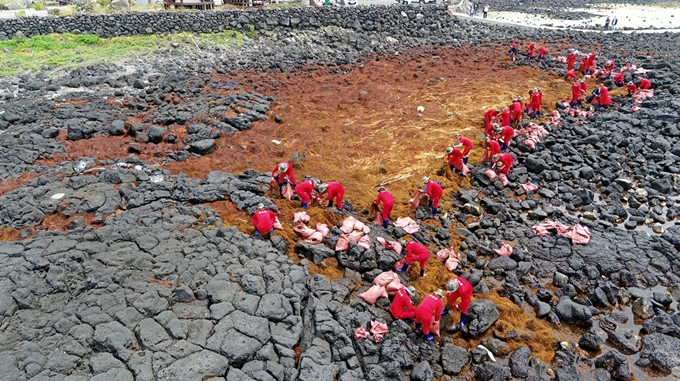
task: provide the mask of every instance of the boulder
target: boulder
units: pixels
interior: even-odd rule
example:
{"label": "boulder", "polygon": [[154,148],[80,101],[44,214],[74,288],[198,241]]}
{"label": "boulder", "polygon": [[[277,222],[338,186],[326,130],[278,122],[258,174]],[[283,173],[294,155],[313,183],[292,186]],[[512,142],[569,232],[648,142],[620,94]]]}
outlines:
{"label": "boulder", "polygon": [[499,311],[493,302],[486,300],[474,300],[469,307],[468,316],[467,333],[472,336],[480,336],[490,328],[493,326],[500,316]]}

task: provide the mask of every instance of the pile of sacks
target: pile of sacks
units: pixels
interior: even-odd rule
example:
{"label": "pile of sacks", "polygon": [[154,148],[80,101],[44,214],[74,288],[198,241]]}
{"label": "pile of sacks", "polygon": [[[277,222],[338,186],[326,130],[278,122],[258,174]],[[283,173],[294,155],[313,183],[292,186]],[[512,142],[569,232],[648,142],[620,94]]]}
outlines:
{"label": "pile of sacks", "polygon": [[301,212],[294,213],[294,231],[298,233],[303,237],[304,241],[308,243],[315,244],[321,243],[326,236],[330,233],[330,230],[326,224],[320,223],[316,223],[316,229],[309,228],[306,224],[310,221],[310,216],[306,214],[307,213],[303,211]]}
{"label": "pile of sacks", "polygon": [[642,103],[646,98],[650,98],[654,96],[654,91],[653,89],[649,89],[647,90],[639,90],[634,96],[634,106],[631,107],[631,111],[635,112],[640,110],[640,106]]}
{"label": "pile of sacks", "polygon": [[525,135],[523,142],[526,146],[532,149],[535,149],[536,144],[540,142],[541,138],[550,134],[543,126],[538,125],[534,123],[530,123],[526,128],[523,128],[516,132],[515,136]]}
{"label": "pile of sacks", "polygon": [[539,224],[531,227],[531,228],[538,236],[542,237],[548,234],[548,230],[556,230],[558,234],[572,240],[572,244],[587,244],[591,236],[589,229],[579,224],[572,226],[568,226],[556,221],[544,221]]}
{"label": "pile of sacks", "polygon": [[419,231],[420,231],[420,227],[416,221],[409,217],[400,217],[395,221],[394,226],[402,228],[406,233],[411,234],[415,233]]}
{"label": "pile of sacks", "polygon": [[444,263],[445,267],[448,271],[453,272],[458,266],[460,261],[459,254],[455,251],[453,247],[441,250],[437,254],[437,259]]}
{"label": "pile of sacks", "polygon": [[504,173],[496,173],[498,172],[491,168],[489,168],[485,171],[485,175],[492,181],[498,178],[502,185],[506,186],[510,183],[507,177]]}
{"label": "pile of sacks", "polygon": [[377,299],[391,295],[393,295],[402,287],[403,287],[397,274],[392,271],[386,271],[377,276],[372,283],[373,285],[366,291],[358,296],[371,305],[375,305]]}
{"label": "pile of sacks", "polygon": [[353,217],[350,217],[344,220],[340,229],[342,233],[336,244],[335,250],[343,252],[348,250],[350,241],[356,243],[357,245],[366,249],[370,249],[370,236],[367,234],[370,232],[370,228],[360,221]]}
{"label": "pile of sacks", "polygon": [[370,333],[362,325],[355,330],[354,337],[355,340],[369,338],[372,333],[374,340],[377,343],[381,341],[383,337],[388,331],[388,327],[385,323],[381,323],[377,321],[372,321],[371,326]]}

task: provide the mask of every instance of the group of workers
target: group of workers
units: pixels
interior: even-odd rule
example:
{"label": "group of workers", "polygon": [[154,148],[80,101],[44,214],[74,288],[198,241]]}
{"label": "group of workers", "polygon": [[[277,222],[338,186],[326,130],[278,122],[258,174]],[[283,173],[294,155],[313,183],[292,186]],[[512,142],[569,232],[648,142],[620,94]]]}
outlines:
{"label": "group of workers", "polygon": [[596,61],[598,56],[593,52],[581,59],[579,71],[584,77],[579,79],[574,68],[576,60],[576,51],[571,49],[567,57],[567,71],[564,77],[565,81],[573,80],[571,95],[570,107],[574,108],[581,107],[584,99],[591,104],[600,108],[608,108],[611,104],[611,97],[608,88],[603,84],[595,88],[591,94],[587,96],[587,85],[585,81],[585,76],[591,75],[597,78],[606,79],[612,77],[615,86],[620,87],[624,87],[629,96],[633,96],[637,91],[651,89],[651,82],[646,78],[641,78],[638,86],[631,80],[626,85],[624,72],[632,70],[630,63],[623,67],[620,72],[614,74],[614,60],[610,59],[605,61],[603,69],[598,69]]}
{"label": "group of workers", "polygon": [[[548,51],[545,46],[540,47],[536,55],[536,42],[531,42],[528,47],[528,50],[525,56],[527,60],[544,59]],[[518,53],[519,53],[519,48],[516,42],[512,41],[510,45],[510,48],[507,53],[511,56],[513,62],[515,61]]]}
{"label": "group of workers", "polygon": [[[396,292],[390,308],[390,312],[395,319],[401,319],[406,321],[410,324],[411,320],[415,320],[415,327],[417,331],[422,331],[423,335],[423,340],[427,342],[433,340],[434,336],[430,331],[433,326],[438,324],[441,316],[450,315],[450,308],[461,310],[460,319],[458,325],[460,329],[464,329],[467,323],[468,310],[472,298],[473,288],[469,281],[461,277],[450,278],[446,285],[446,293],[440,289],[433,293],[428,295],[415,308],[410,297],[415,296],[415,288],[411,286],[409,287],[402,287]],[[442,302],[442,298],[446,298],[446,302]]]}

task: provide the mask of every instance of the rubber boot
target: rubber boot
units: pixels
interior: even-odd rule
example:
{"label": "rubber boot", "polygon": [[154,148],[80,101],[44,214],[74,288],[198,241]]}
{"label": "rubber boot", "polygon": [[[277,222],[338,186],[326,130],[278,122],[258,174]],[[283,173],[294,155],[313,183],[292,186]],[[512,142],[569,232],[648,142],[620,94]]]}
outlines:
{"label": "rubber boot", "polygon": [[274,229],[272,228],[269,233],[269,234],[271,237],[274,233]]}
{"label": "rubber boot", "polygon": [[397,272],[400,273],[406,272],[409,266],[410,265],[405,263],[401,268],[397,269]]}
{"label": "rubber boot", "polygon": [[430,200],[428,200],[428,207],[432,207],[433,202]]}
{"label": "rubber boot", "polygon": [[403,319],[404,322],[409,325],[412,323],[412,319]]}
{"label": "rubber boot", "polygon": [[301,202],[301,207],[304,209],[306,209],[308,204],[307,202]]}
{"label": "rubber boot", "polygon": [[327,207],[329,207],[329,208],[333,206],[333,200],[330,200],[328,203]]}
{"label": "rubber boot", "polygon": [[386,229],[389,227],[389,220],[383,220],[383,228]]}
{"label": "rubber boot", "polygon": [[440,316],[448,316],[450,313],[449,309],[447,308],[446,308],[441,311]]}
{"label": "rubber boot", "polygon": [[463,162],[466,166],[468,162],[468,157],[467,156],[463,158]]}
{"label": "rubber boot", "polygon": [[425,334],[423,335],[423,339],[425,342],[429,342],[433,340],[434,339],[434,335],[432,334]]}
{"label": "rubber boot", "polygon": [[467,318],[467,314],[465,314],[461,313],[461,317],[459,325],[460,327],[460,329],[464,329],[466,325]]}
{"label": "rubber boot", "polygon": [[422,269],[420,271],[420,276],[423,277],[425,276],[425,271],[426,270]]}
{"label": "rubber boot", "polygon": [[260,237],[261,235],[261,233],[257,230],[256,229],[255,234],[256,237]]}
{"label": "rubber boot", "polygon": [[435,217],[438,212],[438,208],[433,208],[432,210],[431,217]]}
{"label": "rubber boot", "polygon": [[416,322],[415,325],[415,329],[416,331],[420,331],[422,328],[422,324]]}

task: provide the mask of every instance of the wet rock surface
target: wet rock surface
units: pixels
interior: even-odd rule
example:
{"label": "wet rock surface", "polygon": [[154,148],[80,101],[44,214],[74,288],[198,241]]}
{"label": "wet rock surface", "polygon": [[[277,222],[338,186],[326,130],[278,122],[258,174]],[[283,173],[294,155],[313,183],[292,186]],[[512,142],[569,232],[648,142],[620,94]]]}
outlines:
{"label": "wet rock surface", "polygon": [[[263,28],[264,38],[223,54],[228,58],[205,55],[204,64],[175,72],[176,58],[141,63],[134,74],[124,74],[111,64],[82,68],[48,80],[55,86],[42,85],[31,74],[3,82],[0,180],[11,180],[28,171],[36,176],[0,196],[0,225],[20,230],[24,240],[0,244],[0,379],[193,380],[362,380],[403,379],[424,380],[462,375],[478,380],[547,379],[546,365],[534,359],[528,346],[509,348],[519,334],[496,329],[503,313],[487,297],[494,283],[499,294],[554,325],[587,327],[578,344],[587,351],[601,351],[606,340],[611,349],[592,360],[579,359],[574,349],[557,346],[553,367],[557,379],[579,379],[590,371],[603,379],[628,379],[635,368],[651,367],[665,374],[678,375],[680,318],[669,308],[678,297],[654,288],[678,284],[680,228],[668,223],[680,214],[677,204],[678,150],[669,142],[678,137],[679,68],[670,52],[678,43],[671,35],[646,36],[644,42],[651,56],[621,52],[638,49],[641,36],[607,36],[608,57],[645,66],[658,86],[654,98],[644,102],[639,113],[626,112],[633,103],[627,98],[613,97],[620,109],[599,112],[592,118],[563,117],[563,127],[545,126],[552,134],[532,151],[515,139],[510,152],[517,158],[509,188],[497,187],[473,168],[473,191],[463,189],[445,197],[450,213],[435,220],[436,225],[457,227],[464,259],[456,273],[472,282],[476,295],[462,339],[487,336],[483,345],[504,361],[493,363],[485,350],[466,347],[445,338],[426,344],[405,321],[391,319],[385,298],[372,307],[357,297],[381,271],[391,269],[399,258],[374,242],[369,250],[354,245],[344,254],[332,250],[340,232],[334,227],[325,245],[296,244],[294,251],[307,259],[296,265],[277,240],[255,239],[224,224],[217,210],[202,204],[230,200],[240,210],[252,213],[260,202],[276,211],[276,204],[265,195],[270,175],[253,171],[237,174],[213,171],[204,179],[172,174],[142,157],[150,146],[159,149],[162,163],[212,153],[220,136],[245,131],[267,118],[272,96],[241,90],[236,82],[215,80],[210,74],[254,67],[290,70],[308,61],[327,64],[333,73],[352,69],[334,65],[360,61],[365,54],[390,52],[420,46],[496,42],[510,37],[532,39],[539,32],[490,26],[483,30],[448,17],[432,6],[417,17],[414,11],[388,11],[386,26],[307,32]],[[135,140],[107,159],[60,157],[73,142],[115,139],[124,136]],[[594,235],[586,246],[552,233],[540,238],[530,228],[544,217],[588,226]],[[449,247],[449,230],[420,221],[421,232],[411,237],[438,249]],[[389,331],[382,341],[354,340],[354,329],[375,320],[388,323]],[[336,279],[310,273],[308,264],[336,256],[346,276]],[[662,236],[622,229],[624,221],[634,221],[633,228],[649,220],[667,225]],[[593,37],[581,33],[540,31],[545,40],[570,38],[575,47]],[[629,306],[645,330],[631,330],[611,309]],[[39,226],[53,217],[71,219],[65,231],[42,231]],[[370,234],[392,239],[406,235],[402,230],[375,228]],[[511,257],[497,257],[492,250],[511,240],[514,247]],[[537,179],[540,197],[523,192],[518,184]],[[547,60],[537,65],[560,74],[561,66]],[[83,89],[68,95],[54,93],[61,87]],[[207,87],[230,94],[221,96],[200,93]],[[631,356],[640,352],[638,365],[629,365]],[[186,129],[186,135],[172,135],[179,125]],[[455,225],[472,215],[476,222]],[[262,60],[261,51],[277,52]],[[114,94],[119,103],[103,100]]]}

